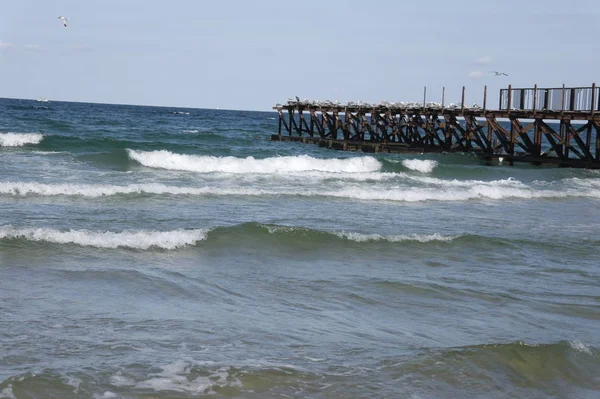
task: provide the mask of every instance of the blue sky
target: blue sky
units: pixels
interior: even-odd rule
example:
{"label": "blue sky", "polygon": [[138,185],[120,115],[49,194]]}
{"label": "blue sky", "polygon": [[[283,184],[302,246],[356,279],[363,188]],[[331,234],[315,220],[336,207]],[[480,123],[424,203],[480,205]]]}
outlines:
{"label": "blue sky", "polygon": [[[480,104],[484,85],[488,85],[490,104],[496,105],[499,88],[508,86],[570,86],[600,83],[598,46],[600,6],[597,0],[528,0],[470,1],[430,0],[426,2],[332,0],[292,2],[287,1],[117,0],[15,0],[3,2],[0,17],[0,97],[31,98],[47,97],[52,100],[263,110],[296,95],[302,98],[347,101],[409,101],[422,99],[424,86],[428,86],[428,100],[441,101],[442,86],[446,87],[446,102],[460,101],[461,86],[467,86],[467,102]],[[62,27],[57,15],[70,17],[69,28]],[[509,77],[494,77],[490,70],[505,71]]]}

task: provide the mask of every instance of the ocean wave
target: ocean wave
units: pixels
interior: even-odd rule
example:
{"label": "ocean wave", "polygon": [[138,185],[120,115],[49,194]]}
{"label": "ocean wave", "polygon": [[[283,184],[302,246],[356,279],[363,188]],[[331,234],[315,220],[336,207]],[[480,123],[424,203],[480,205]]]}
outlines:
{"label": "ocean wave", "polygon": [[27,144],[39,144],[45,136],[39,133],[22,133],[8,132],[6,133],[0,133],[0,147],[18,147],[23,146]]}
{"label": "ocean wave", "polygon": [[[478,345],[444,349],[426,349],[421,356],[413,359],[386,359],[378,372],[404,376],[416,390],[421,392],[442,391],[447,393],[449,397],[464,396],[465,392],[478,393],[470,396],[497,397],[499,393],[503,397],[519,397],[524,395],[515,395],[515,384],[522,389],[527,388],[535,392],[545,392],[544,397],[549,392],[563,392],[565,397],[580,397],[576,393],[598,391],[597,376],[600,371],[599,353],[597,349],[577,341],[562,341],[555,343],[535,344],[519,341],[511,343]],[[506,381],[513,382],[507,386]]]}
{"label": "ocean wave", "polygon": [[220,228],[212,230],[210,234],[230,234],[234,230],[241,230],[245,236],[259,238],[265,233],[276,236],[279,238],[287,238],[289,241],[278,241],[281,243],[285,242],[294,243],[305,242],[316,248],[318,242],[328,246],[333,241],[339,241],[352,242],[362,244],[370,244],[379,243],[386,244],[411,243],[445,242],[449,243],[463,236],[459,235],[441,235],[440,233],[426,234],[418,234],[414,233],[406,234],[390,234],[368,233],[345,231],[337,231],[317,230],[301,226],[295,226],[277,225],[254,223],[246,223],[238,226],[226,228]]}
{"label": "ocean wave", "polygon": [[445,242],[450,242],[459,236],[443,236],[438,233],[432,234],[426,234],[422,235],[418,234],[385,235],[373,234],[364,234],[352,232],[338,232],[334,234],[343,239],[359,242],[375,242],[379,241],[396,242],[414,241],[415,242],[425,243],[434,241]]}
{"label": "ocean wave", "polygon": [[[55,397],[68,397],[81,396],[101,398],[122,397],[196,397],[204,395],[259,398],[278,396],[283,397],[305,397],[307,392],[317,392],[319,397],[440,397],[475,397],[596,397],[599,389],[597,376],[600,371],[600,364],[597,349],[585,344],[587,351],[578,350],[576,342],[563,341],[545,344],[529,344],[519,341],[513,343],[476,345],[451,348],[422,348],[407,355],[385,355],[377,357],[376,364],[368,363],[336,365],[324,359],[314,359],[318,362],[325,360],[323,367],[307,367],[292,359],[284,364],[262,358],[228,362],[193,359],[176,355],[165,360],[145,361],[108,366],[61,369],[45,368],[36,372],[24,372],[10,376],[0,383],[0,397],[12,398],[24,391],[34,397],[46,397],[48,392],[53,392]],[[366,372],[373,377],[372,384],[362,384]]]}
{"label": "ocean wave", "polygon": [[149,375],[147,379],[137,382],[132,379],[126,377],[124,378],[118,373],[111,378],[112,385],[122,387],[132,387],[136,389],[145,390],[149,389],[155,392],[167,391],[178,392],[195,395],[212,395],[216,394],[213,388],[234,387],[242,387],[242,382],[238,379],[234,370],[229,367],[221,367],[207,376],[197,376],[194,378],[189,378],[194,364],[182,360],[178,360],[170,364],[161,367],[162,371]]}
{"label": "ocean wave", "polygon": [[128,153],[131,158],[143,165],[148,167],[172,170],[189,171],[204,173],[221,172],[239,174],[283,174],[291,172],[314,171],[328,172],[332,173],[341,172],[349,173],[378,171],[381,167],[381,163],[373,157],[360,157],[341,159],[325,159],[315,158],[307,155],[274,157],[262,159],[251,157],[244,158],[191,155],[176,154],[166,150],[146,152],[128,149]]}
{"label": "ocean wave", "polygon": [[[421,176],[416,177],[402,174],[368,172],[351,174],[339,172],[334,176],[325,172],[314,171],[301,173],[290,172],[272,181],[254,184],[252,175],[239,175],[232,182],[222,181],[228,185],[182,186],[168,185],[160,183],[144,183],[124,185],[60,183],[55,184],[34,182],[12,181],[0,182],[0,195],[20,197],[31,196],[77,196],[94,198],[121,195],[179,195],[202,196],[274,196],[327,197],[350,200],[410,202],[522,199],[600,198],[600,181],[594,181],[575,179],[566,179],[544,184],[537,182],[528,184],[512,179],[506,179],[490,181],[474,181],[445,180]],[[323,186],[323,182],[332,179],[338,181]],[[411,184],[406,180],[414,180],[418,185]]]}
{"label": "ocean wave", "polygon": [[405,168],[416,171],[423,173],[431,173],[438,164],[438,162],[434,160],[426,160],[413,159],[409,160],[403,160],[402,163]]}
{"label": "ocean wave", "polygon": [[245,242],[252,241],[261,245],[271,245],[296,247],[308,245],[313,248],[326,247],[337,241],[350,242],[367,245],[379,243],[384,245],[389,244],[443,242],[449,243],[462,236],[458,235],[445,236],[438,233],[430,234],[385,234],[339,231],[322,231],[299,226],[282,226],[250,222],[238,225],[223,227],[218,226],[202,229],[180,229],[169,231],[125,231],[119,232],[79,230],[59,230],[45,227],[33,228],[20,228],[9,225],[0,227],[0,241],[9,240],[23,240],[27,242],[42,242],[66,245],[72,244],[76,245],[110,249],[123,248],[146,250],[156,249],[173,250],[189,246],[212,244],[229,243],[232,237],[243,237]]}
{"label": "ocean wave", "polygon": [[20,239],[29,241],[44,242],[59,244],[71,244],[101,248],[125,248],[146,250],[153,248],[171,250],[191,245],[206,239],[207,230],[198,229],[194,230],[185,230],[181,229],[170,231],[130,231],[116,232],[104,231],[70,230],[64,231],[48,228],[19,228],[11,226],[1,226],[0,231],[0,240]]}
{"label": "ocean wave", "polygon": [[90,367],[76,373],[78,377],[73,377],[74,372],[69,372],[47,368],[34,373],[27,372],[9,377],[0,383],[0,398],[15,399],[15,392],[27,392],[34,397],[48,397],[48,392],[52,392],[54,397],[91,397],[95,398],[146,397],[178,397],[223,396],[223,392],[227,392],[226,396],[243,397],[271,397],[274,389],[279,391],[288,389],[292,393],[316,378],[317,374],[298,372],[290,365],[274,366],[263,360],[242,361],[231,366],[208,361],[194,361],[187,358],[175,360],[166,364],[142,364],[143,371],[134,369],[141,364],[128,365],[115,369],[104,369],[101,373]]}

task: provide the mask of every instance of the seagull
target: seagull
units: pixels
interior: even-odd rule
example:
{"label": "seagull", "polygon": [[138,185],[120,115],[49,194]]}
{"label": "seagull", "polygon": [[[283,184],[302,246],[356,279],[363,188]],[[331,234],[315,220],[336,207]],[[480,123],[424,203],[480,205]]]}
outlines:
{"label": "seagull", "polygon": [[509,76],[505,73],[496,71],[492,71],[490,72],[495,73],[495,76]]}
{"label": "seagull", "polygon": [[59,18],[62,22],[65,28],[66,26],[67,28],[67,24],[69,19],[67,17],[63,16],[58,16],[58,20]]}

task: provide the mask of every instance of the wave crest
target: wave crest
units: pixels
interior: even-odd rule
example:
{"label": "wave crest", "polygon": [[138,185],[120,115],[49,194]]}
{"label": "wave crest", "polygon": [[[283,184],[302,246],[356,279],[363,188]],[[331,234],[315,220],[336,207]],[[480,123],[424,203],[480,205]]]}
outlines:
{"label": "wave crest", "polygon": [[38,144],[43,140],[44,135],[39,133],[20,133],[8,132],[6,133],[0,133],[0,147],[18,147],[23,146],[27,144]]}
{"label": "wave crest", "polygon": [[349,173],[372,172],[380,170],[382,165],[378,160],[372,157],[360,157],[341,159],[325,159],[315,158],[307,155],[274,157],[262,159],[257,159],[253,157],[241,158],[229,156],[223,157],[177,154],[165,150],[145,152],[128,149],[128,154],[131,159],[145,166],[155,168],[206,173],[219,172],[239,174],[283,174],[293,172],[316,171],[335,173]]}
{"label": "wave crest", "polygon": [[[312,176],[313,185],[304,187],[300,185],[251,186],[177,186],[158,183],[145,183],[124,185],[80,184],[52,184],[33,182],[14,181],[0,182],[0,195],[7,195],[21,197],[33,195],[46,196],[77,196],[94,198],[107,196],[126,195],[182,195],[205,196],[287,196],[310,197],[330,197],[344,199],[370,201],[374,200],[404,202],[486,200],[556,198],[580,197],[587,198],[600,198],[600,184],[588,182],[584,184],[573,180],[564,180],[551,185],[543,185],[536,183],[528,185],[516,180],[475,181],[441,180],[428,177],[407,177],[401,174],[371,173],[355,174],[358,180],[371,181],[407,178],[430,186],[422,187],[383,186],[352,184],[326,189],[318,189],[314,184],[317,179],[324,180],[325,176],[315,175],[322,172],[306,172],[306,176]],[[340,178],[348,180],[349,174],[339,173]]]}
{"label": "wave crest", "polygon": [[412,159],[410,160],[403,160],[402,165],[408,169],[416,171],[423,173],[431,173],[438,164],[438,162],[433,160],[426,160]]}
{"label": "wave crest", "polygon": [[207,235],[207,230],[198,229],[194,230],[187,230],[181,229],[170,231],[125,231],[121,232],[77,230],[62,231],[48,228],[18,228],[11,226],[2,226],[0,230],[0,240],[7,239],[24,239],[30,241],[41,241],[58,244],[71,244],[101,248],[114,248],[147,249],[154,248],[170,250],[181,248],[206,239]]}
{"label": "wave crest", "polygon": [[423,243],[436,241],[443,242],[450,242],[459,236],[443,236],[438,233],[426,235],[414,234],[390,235],[368,234],[364,234],[353,232],[336,232],[335,235],[343,239],[358,242],[372,242],[385,241],[394,243],[395,242],[402,242],[411,241]]}

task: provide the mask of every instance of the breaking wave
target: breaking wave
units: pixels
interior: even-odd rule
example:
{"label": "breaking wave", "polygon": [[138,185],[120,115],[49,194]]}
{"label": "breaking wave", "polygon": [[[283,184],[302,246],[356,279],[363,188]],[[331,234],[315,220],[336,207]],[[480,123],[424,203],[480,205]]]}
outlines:
{"label": "breaking wave", "polygon": [[432,186],[426,187],[374,187],[358,184],[348,185],[338,188],[320,190],[312,186],[269,187],[241,186],[220,187],[208,186],[201,187],[175,186],[158,183],[148,183],[124,185],[80,184],[51,184],[32,182],[0,182],[0,194],[18,197],[33,196],[76,196],[93,198],[120,195],[185,195],[208,196],[287,196],[310,197],[328,197],[357,200],[372,200],[406,202],[485,200],[585,197],[592,198],[600,198],[600,187],[590,182],[571,184],[567,187],[546,187],[542,184],[529,186],[517,181],[505,180],[486,182],[445,181],[441,180]]}
{"label": "breaking wave", "polygon": [[0,230],[0,240],[15,239],[23,239],[28,241],[45,242],[57,244],[71,244],[101,248],[125,248],[146,250],[152,248],[171,250],[184,247],[206,239],[207,231],[202,229],[192,230],[186,230],[180,229],[172,231],[125,231],[121,232],[77,230],[62,231],[48,228],[19,228],[11,226],[2,226]]}
{"label": "breaking wave", "polygon": [[16,393],[25,391],[33,397],[48,397],[47,392],[53,392],[55,397],[92,397],[96,398],[145,397],[161,398],[217,396],[259,398],[278,396],[291,398],[304,397],[307,391],[321,393],[316,397],[439,397],[440,392],[446,397],[576,397],[597,397],[600,366],[598,349],[576,341],[563,341],[545,344],[530,344],[520,341],[512,343],[490,344],[438,349],[425,347],[412,356],[383,357],[371,379],[378,385],[376,392],[362,383],[366,368],[352,365],[330,366],[323,371],[261,359],[246,360],[227,363],[178,357],[165,361],[143,362],[115,367],[84,368],[78,372],[46,368],[37,373],[25,372],[11,376],[0,382],[0,398],[17,398]]}
{"label": "breaking wave", "polygon": [[426,160],[413,159],[409,160],[403,160],[402,163],[405,168],[416,171],[423,173],[431,173],[438,164],[438,162],[433,160]]}
{"label": "breaking wave", "polygon": [[361,244],[378,243],[384,244],[441,242],[450,243],[461,235],[445,236],[438,233],[430,234],[396,234],[386,235],[382,234],[339,231],[324,231],[295,226],[265,225],[258,223],[244,223],[244,224],[225,227],[215,227],[203,229],[180,229],[168,231],[125,231],[121,232],[78,230],[74,229],[62,230],[43,227],[37,228],[20,228],[9,225],[0,227],[0,242],[8,240],[21,240],[26,246],[26,242],[41,242],[66,245],[75,245],[111,249],[122,248],[144,250],[158,249],[173,250],[205,243],[224,244],[230,245],[232,237],[243,237],[244,242],[252,241],[256,245],[288,245],[292,247],[309,245],[313,248],[329,245],[333,242],[357,243]]}
{"label": "breaking wave", "polygon": [[445,242],[451,242],[460,236],[455,235],[451,236],[444,236],[438,233],[430,234],[401,234],[385,235],[373,233],[368,234],[364,233],[340,231],[329,232],[314,230],[302,227],[290,226],[268,225],[261,225],[245,224],[246,228],[254,228],[260,230],[265,229],[271,234],[276,234],[303,237],[313,237],[317,236],[333,238],[360,243],[386,242],[390,243],[409,242],[416,242],[425,243],[434,241]]}
{"label": "breaking wave", "polygon": [[372,172],[380,170],[382,164],[376,159],[372,157],[360,157],[341,159],[319,159],[307,155],[274,157],[262,159],[257,159],[253,157],[239,158],[229,156],[222,157],[176,154],[166,150],[145,152],[128,149],[130,158],[148,167],[172,170],[189,171],[204,173],[219,172],[242,174],[252,173],[257,174],[279,174],[292,172],[319,171],[334,173],[349,173]]}
{"label": "breaking wave", "polygon": [[23,146],[27,144],[39,144],[45,136],[39,133],[18,133],[8,132],[6,133],[0,133],[0,147],[19,147]]}
{"label": "breaking wave", "polygon": [[[302,175],[286,174],[286,179],[294,178],[294,184],[281,184],[282,182],[271,184],[240,184],[221,186],[208,185],[204,186],[178,186],[159,183],[144,183],[124,185],[59,183],[55,184],[14,181],[0,182],[0,195],[20,197],[31,196],[77,196],[94,198],[121,195],[177,195],[204,196],[287,196],[310,197],[329,197],[354,200],[373,200],[407,202],[524,199],[600,198],[600,179],[581,179],[573,178],[552,182],[533,182],[528,184],[512,179],[506,179],[489,181],[467,180],[446,180],[422,176],[411,176],[404,174],[382,173],[359,173],[353,174],[337,173],[341,179],[354,181],[324,186],[322,181],[332,176],[323,172],[307,172]],[[394,185],[393,179],[398,179],[400,184]],[[386,184],[372,184],[384,180]],[[364,180],[371,183],[363,184]]]}

